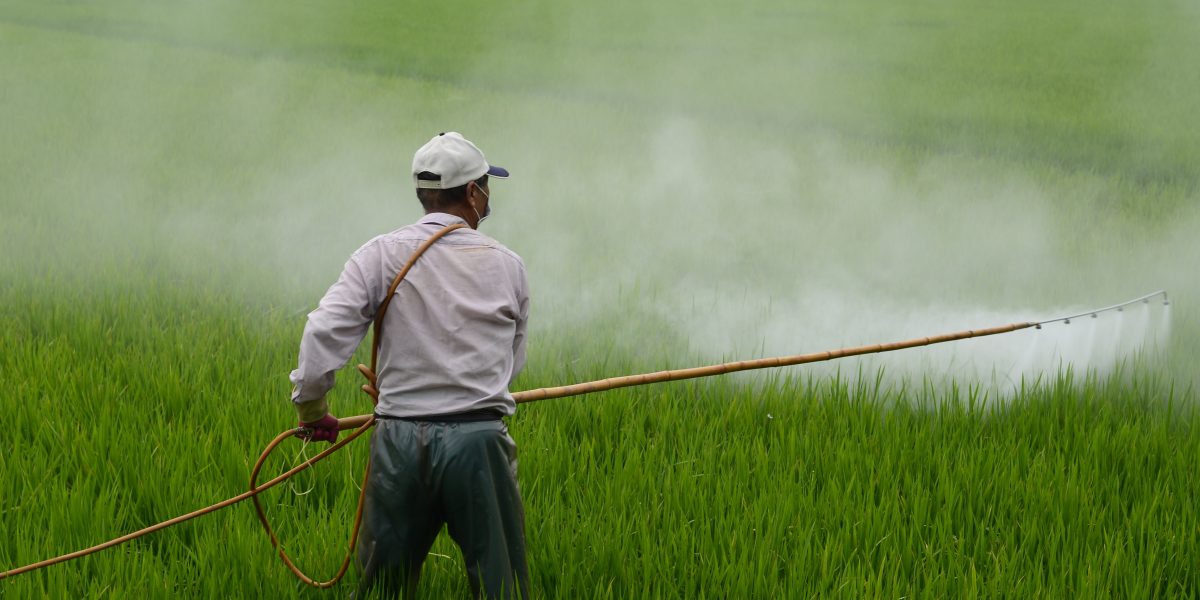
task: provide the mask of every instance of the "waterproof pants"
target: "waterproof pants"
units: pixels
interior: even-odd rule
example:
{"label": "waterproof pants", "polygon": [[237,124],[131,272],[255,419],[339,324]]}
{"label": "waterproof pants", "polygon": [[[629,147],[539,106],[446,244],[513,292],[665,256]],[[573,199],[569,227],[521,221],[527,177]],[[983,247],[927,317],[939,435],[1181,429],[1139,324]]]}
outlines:
{"label": "waterproof pants", "polygon": [[370,475],[367,484],[363,520],[357,550],[362,576],[358,597],[364,597],[375,586],[388,597],[414,598],[422,564],[444,523],[462,552],[474,598],[528,598],[529,583],[525,552],[523,507],[516,479],[516,447],[502,420],[449,423],[445,422],[379,419],[372,434]]}

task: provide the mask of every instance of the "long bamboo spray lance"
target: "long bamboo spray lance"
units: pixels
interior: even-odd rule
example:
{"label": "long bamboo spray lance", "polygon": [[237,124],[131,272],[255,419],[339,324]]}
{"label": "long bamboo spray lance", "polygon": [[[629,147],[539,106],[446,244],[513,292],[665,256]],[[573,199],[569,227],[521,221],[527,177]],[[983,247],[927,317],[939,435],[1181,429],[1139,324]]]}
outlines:
{"label": "long bamboo spray lance", "polygon": [[[979,337],[1001,334],[1034,327],[1040,329],[1043,325],[1059,322],[1069,324],[1072,319],[1093,316],[1112,311],[1123,311],[1125,307],[1139,303],[1148,303],[1153,298],[1161,296],[1164,306],[1169,304],[1166,292],[1159,290],[1131,300],[1102,308],[1085,311],[1076,314],[1033,322],[1024,322],[977,330],[969,330],[899,342],[863,346],[805,354],[731,362],[706,366],[617,377],[557,387],[543,388],[514,393],[513,398],[518,403],[574,396],[626,387],[713,376],[748,370],[789,366],[826,361],[855,356],[887,352]],[[339,419],[339,430],[354,429],[366,422],[372,415],[359,415]],[[360,365],[360,371],[374,383],[374,372]]]}

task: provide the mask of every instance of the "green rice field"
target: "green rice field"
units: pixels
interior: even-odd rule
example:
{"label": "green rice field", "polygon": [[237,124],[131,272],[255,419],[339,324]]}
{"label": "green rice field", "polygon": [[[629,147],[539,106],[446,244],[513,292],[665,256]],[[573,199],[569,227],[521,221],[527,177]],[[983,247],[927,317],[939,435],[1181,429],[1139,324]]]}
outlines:
{"label": "green rice field", "polygon": [[[296,418],[287,397],[304,319],[359,244],[420,217],[408,170],[412,152],[437,131],[460,130],[514,177],[491,185],[494,215],[481,229],[525,257],[533,294],[528,363],[512,391],[740,359],[808,352],[1063,316],[1165,288],[1172,301],[1043,329],[880,357],[641,387],[522,405],[508,425],[519,447],[533,593],[538,598],[1194,598],[1200,596],[1200,412],[1197,408],[1200,232],[1200,6],[1180,0],[839,2],[477,2],[118,0],[103,2],[0,0],[0,572],[89,546],[243,492],[258,452]],[[79,560],[0,580],[0,598],[348,598],[359,574],[328,591],[306,588],[282,566],[247,503]],[[264,496],[286,550],[316,578],[332,576],[345,550],[367,446],[359,442]],[[470,596],[460,553],[444,533],[426,561],[419,592],[429,598]],[[370,411],[353,368],[344,369],[329,402],[339,417]],[[289,441],[266,468],[279,473],[316,449]]]}

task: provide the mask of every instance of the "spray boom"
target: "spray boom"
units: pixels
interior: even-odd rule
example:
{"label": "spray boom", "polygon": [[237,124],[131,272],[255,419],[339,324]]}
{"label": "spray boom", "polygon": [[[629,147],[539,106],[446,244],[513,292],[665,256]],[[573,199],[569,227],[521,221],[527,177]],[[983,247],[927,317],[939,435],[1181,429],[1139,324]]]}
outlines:
{"label": "spray boom", "polygon": [[1083,312],[1072,315],[1050,319],[1034,323],[1035,328],[1041,329],[1043,325],[1058,322],[1069,325],[1072,319],[1087,316],[1093,318],[1097,318],[1100,313],[1112,311],[1123,312],[1125,307],[1138,303],[1149,304],[1151,299],[1161,296],[1163,306],[1169,306],[1170,304],[1167,293],[1163,290],[1159,290],[1149,294],[1121,303],[1106,307]]}

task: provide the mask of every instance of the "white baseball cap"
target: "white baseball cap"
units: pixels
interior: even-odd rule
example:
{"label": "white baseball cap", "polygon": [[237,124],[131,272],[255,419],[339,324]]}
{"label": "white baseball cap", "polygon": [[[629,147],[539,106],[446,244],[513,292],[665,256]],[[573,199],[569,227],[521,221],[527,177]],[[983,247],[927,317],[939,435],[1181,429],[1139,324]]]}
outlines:
{"label": "white baseball cap", "polygon": [[[415,153],[412,165],[412,171],[414,182],[417,188],[432,189],[449,189],[459,187],[486,175],[499,178],[506,178],[510,175],[506,169],[488,164],[482,152],[471,142],[456,132],[444,132],[435,136]],[[438,180],[418,179],[418,173],[427,172],[440,176]]]}

